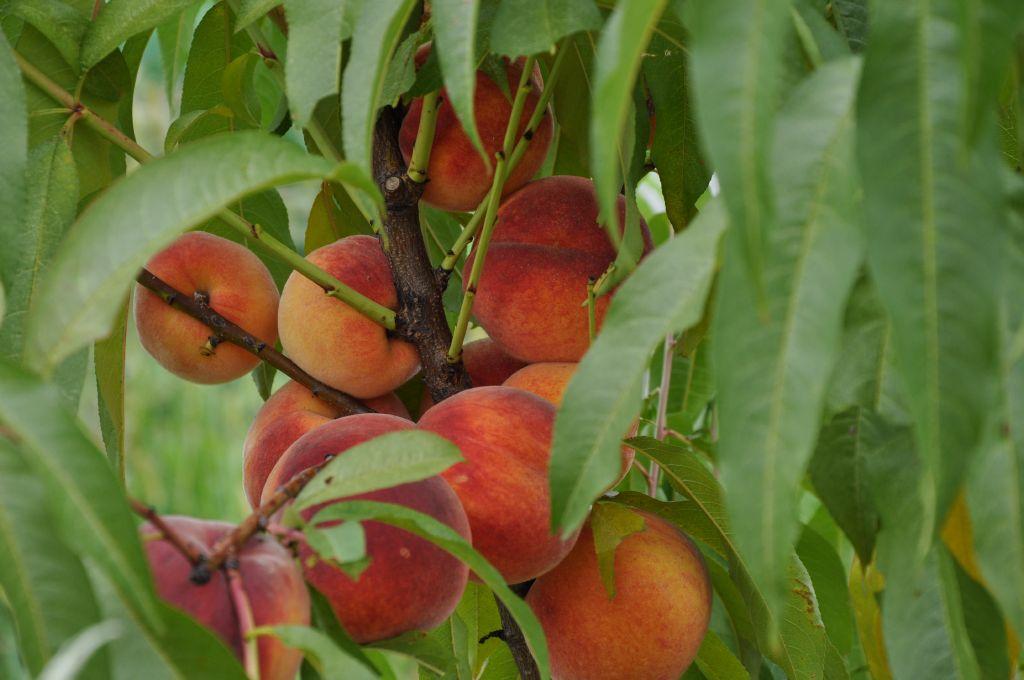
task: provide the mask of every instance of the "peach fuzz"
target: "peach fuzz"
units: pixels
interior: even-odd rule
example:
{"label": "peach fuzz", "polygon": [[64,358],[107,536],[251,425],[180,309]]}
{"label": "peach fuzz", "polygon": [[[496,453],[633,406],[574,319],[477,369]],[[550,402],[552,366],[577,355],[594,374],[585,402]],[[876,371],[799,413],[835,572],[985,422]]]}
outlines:
{"label": "peach fuzz", "polygon": [[[297,382],[290,381],[275,392],[261,407],[250,427],[243,446],[243,477],[246,496],[251,506],[256,507],[267,479],[278,460],[292,443],[308,431],[342,416],[334,407],[313,395],[311,391]],[[392,392],[382,396],[364,400],[365,404],[374,411],[409,419],[410,415],[401,400]]]}
{"label": "peach fuzz", "polygon": [[[327,384],[358,398],[371,398],[390,392],[414,375],[419,365],[419,356],[411,344],[389,337],[387,331],[345,303],[324,293],[320,287],[297,272],[292,272],[282,293],[278,322],[285,354],[308,373]],[[397,294],[386,258],[377,239],[367,235],[355,235],[344,238],[315,250],[307,256],[309,260],[361,294],[391,309],[397,309]]]}
{"label": "peach fuzz", "polygon": [[[512,374],[503,384],[506,386],[521,389],[537,395],[552,403],[556,408],[560,406],[566,389],[573,374],[578,367],[578,363],[568,362],[544,362],[528,365]],[[635,450],[625,445],[621,447],[622,462],[621,475],[612,486],[618,483],[627,473],[635,458]],[[638,422],[634,422],[628,436],[636,435]]]}
{"label": "peach fuzz", "polygon": [[[507,198],[499,210],[476,293],[473,312],[490,337],[509,354],[528,363],[578,361],[589,347],[588,312],[582,303],[586,300],[588,280],[598,278],[616,258],[616,250],[603,227],[597,222],[598,206],[593,181],[584,178],[568,176],[554,176],[531,182]],[[606,294],[597,300],[596,314],[599,326],[612,299]],[[651,247],[650,235],[645,224],[641,224],[646,253]],[[463,281],[468,281],[474,258],[472,252],[465,265]],[[620,224],[624,223],[625,207],[624,198],[618,198]]]}
{"label": "peach fuzz", "polygon": [[[300,547],[300,554],[306,579],[328,599],[345,630],[360,644],[386,639],[413,630],[428,630],[442,623],[456,608],[468,579],[468,568],[451,555],[427,541],[401,529],[376,522],[363,522],[370,565],[355,580],[325,560],[317,560],[307,546]],[[386,433],[414,428],[408,420],[384,414],[359,414],[332,421],[306,433],[288,449],[271,472],[263,492],[264,501],[281,484],[303,470],[323,462],[327,456],[342,455],[351,447]],[[471,535],[466,515],[456,495],[440,477],[434,477],[354,496],[344,500],[359,499],[398,504],[429,515],[450,526],[469,541]],[[322,505],[303,512],[308,521]]]}
{"label": "peach fuzz", "polygon": [[551,533],[548,469],[555,407],[542,399],[519,389],[496,386],[475,388],[456,394],[427,411],[419,422],[419,427],[436,433],[456,444],[465,459],[441,474],[462,500],[472,529],[474,547],[499,570],[509,583],[519,583],[536,577],[555,566],[571,549],[576,536],[563,539]]}
{"label": "peach fuzz", "polygon": [[[147,262],[146,269],[183,294],[191,296],[198,292],[206,294],[211,308],[264,342],[273,345],[278,338],[277,317],[279,297],[277,288],[266,266],[247,248],[226,239],[203,232],[190,232],[181,236]],[[212,332],[206,325],[167,304],[161,297],[141,285],[137,285],[134,303],[134,317],[141,344],[167,370],[184,379],[201,384],[224,383],[241,377],[258,365],[259,359],[240,347],[226,342],[218,344],[211,352],[207,346]]]}
{"label": "peach fuzz", "polygon": [[[496,153],[501,150],[512,107],[511,101],[490,77],[478,70],[474,98],[474,113],[477,130],[493,170],[488,172],[483,160],[462,127],[443,88],[440,93],[441,100],[427,173],[428,179],[422,200],[446,211],[470,211],[476,209],[491,187]],[[504,184],[503,195],[507,195],[527,182],[536,174],[545,160],[552,137],[552,123],[550,109],[542,119],[521,160]],[[400,128],[399,143],[406,164],[410,161],[422,112],[423,99],[415,99]],[[543,84],[539,68],[535,67],[531,79],[531,86],[521,118],[516,141],[521,137],[538,102]],[[522,73],[523,59],[507,65],[509,87],[513,96]],[[429,55],[430,45],[424,45],[416,54],[417,66],[423,65]]]}
{"label": "peach fuzz", "polygon": [[[522,362],[508,355],[490,338],[483,338],[465,344],[463,348],[462,359],[474,387],[499,385],[515,372],[527,365]],[[421,414],[435,404],[425,389],[420,406]]]}
{"label": "peach fuzz", "polygon": [[[151,525],[147,523],[139,528],[145,540],[145,550],[160,598],[193,617],[220,637],[241,661],[243,640],[225,572],[215,572],[207,584],[197,585],[190,580],[191,566],[187,559]],[[301,573],[290,553],[273,539],[265,536],[254,536],[242,548],[237,557],[242,586],[248,597],[256,626],[291,625],[308,626],[310,619],[310,600]],[[301,653],[270,636],[261,636],[257,642],[260,676],[264,680],[293,680],[303,659]],[[219,539],[234,529],[232,524],[177,516],[163,516],[164,520],[172,530],[198,551],[209,554]]]}
{"label": "peach fuzz", "polygon": [[646,522],[644,530],[626,537],[617,548],[614,559],[615,596],[610,597],[600,578],[591,527],[585,526],[574,549],[563,562],[535,582],[525,598],[542,624],[548,642],[553,676],[556,680],[617,680],[621,678],[643,678],[647,680],[677,680],[694,660],[709,624],[712,596],[709,578],[700,552],[684,534],[666,521],[646,513],[640,513]]}

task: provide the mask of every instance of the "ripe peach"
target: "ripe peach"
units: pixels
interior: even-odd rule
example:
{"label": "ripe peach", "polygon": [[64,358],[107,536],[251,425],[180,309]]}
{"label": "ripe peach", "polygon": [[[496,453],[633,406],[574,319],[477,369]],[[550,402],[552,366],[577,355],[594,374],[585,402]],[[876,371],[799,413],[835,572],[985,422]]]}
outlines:
{"label": "ripe peach", "polygon": [[474,547],[499,570],[509,583],[519,583],[536,577],[555,566],[572,547],[576,536],[564,539],[551,533],[548,469],[555,408],[542,399],[519,389],[497,386],[474,388],[450,397],[425,413],[418,426],[447,438],[458,446],[465,460],[441,473],[462,500],[472,529]]}
{"label": "ripe peach", "polygon": [[[326,295],[321,288],[297,272],[292,272],[283,290],[278,320],[285,353],[306,371],[323,382],[359,398],[372,398],[389,392],[408,380],[418,370],[419,356],[411,344],[389,337],[386,330],[336,298]],[[360,293],[392,309],[397,308],[397,294],[386,258],[376,238],[368,235],[353,235],[317,249],[308,255],[308,259]]]}
{"label": "ripe peach", "polygon": [[615,596],[610,598],[600,578],[591,528],[588,523],[571,553],[560,564],[535,582],[525,598],[543,625],[550,652],[553,677],[559,680],[617,680],[621,678],[642,678],[652,680],[677,680],[694,660],[708,626],[711,607],[711,585],[702,557],[691,541],[671,524],[653,515],[642,513],[646,529],[625,538],[616,550],[614,561]]}
{"label": "ripe peach", "polygon": [[[531,182],[505,200],[499,211],[476,294],[473,311],[478,321],[507,353],[526,362],[574,362],[580,359],[589,346],[588,313],[585,305],[588,280],[599,277],[616,258],[616,251],[605,230],[597,222],[598,208],[593,181],[584,178],[568,176],[554,176]],[[597,299],[596,315],[599,325],[611,299],[607,295]],[[472,253],[466,263],[464,281],[468,281],[474,258]],[[641,225],[646,250],[650,249],[650,237],[646,225]],[[625,202],[619,197],[620,224],[624,222]]]}
{"label": "ripe peach", "polygon": [[[525,366],[514,373],[503,383],[505,386],[519,388],[537,395],[552,403],[556,408],[561,405],[562,399],[569,382],[578,365],[577,363],[563,362],[543,362]],[[621,446],[622,461],[621,476],[612,486],[618,483],[627,473],[635,457],[635,452],[631,447]],[[635,435],[637,431],[637,423],[633,423],[629,436]]]}
{"label": "ripe peach", "polygon": [[[189,614],[220,637],[241,660],[244,642],[225,573],[217,571],[207,584],[197,585],[190,580],[191,566],[185,557],[150,524],[146,523],[139,529],[146,540],[145,549],[160,597]],[[288,551],[272,539],[257,535],[250,539],[238,553],[239,575],[251,606],[255,626],[290,625],[308,625],[310,620],[310,600],[301,573]],[[261,636],[258,641],[260,677],[266,680],[290,680],[295,677],[302,660],[301,653],[270,636]],[[164,520],[179,536],[202,553],[209,554],[217,541],[234,528],[231,524],[177,516],[165,516]]]}
{"label": "ripe peach", "polygon": [[[493,80],[482,72],[477,71],[474,101],[474,113],[477,130],[492,167],[490,173],[464,130],[447,98],[447,90],[441,89],[435,133],[427,172],[428,180],[422,200],[441,209],[451,211],[473,211],[488,193],[493,179],[494,156],[501,149],[512,108],[511,102]],[[544,162],[552,136],[551,111],[545,113],[521,160],[504,184],[503,195],[511,193],[531,179]],[[406,163],[410,161],[422,112],[422,99],[415,99],[401,126],[399,138],[400,148]],[[539,68],[535,67],[516,139],[522,136],[537,104],[543,84]],[[522,72],[523,60],[507,64],[508,81],[513,97]],[[416,54],[417,65],[424,63],[431,47],[425,44]]]}
{"label": "ripe peach", "polygon": [[[243,472],[244,486],[247,498],[254,508],[258,505],[263,488],[270,473],[280,457],[291,444],[308,431],[341,416],[339,412],[327,403],[313,395],[311,391],[297,382],[289,381],[272,395],[261,407],[249,429],[243,448]],[[407,419],[411,418],[403,403],[393,392],[382,396],[364,400],[367,406],[377,412],[390,414]]]}
{"label": "ripe peach", "polygon": [[[467,583],[468,571],[464,564],[427,541],[396,527],[370,521],[364,523],[367,553],[371,560],[369,567],[355,580],[324,560],[310,561],[314,554],[306,547],[299,548],[306,579],[329,600],[339,620],[349,634],[360,644],[388,638],[413,630],[427,630],[438,625],[454,611]],[[332,421],[306,433],[288,449],[271,472],[263,492],[264,501],[282,484],[304,469],[320,463],[328,456],[340,455],[353,446],[383,434],[413,428],[413,424],[405,419],[383,414],[359,414]],[[351,498],[400,504],[431,516],[447,524],[469,540],[470,530],[465,513],[457,497],[441,478],[435,477],[355,496]],[[308,521],[322,505],[303,512]]]}
{"label": "ripe peach", "polygon": [[[474,387],[499,385],[516,371],[524,367],[524,363],[507,355],[491,338],[484,338],[464,344],[462,357],[464,364]],[[435,404],[425,389],[420,405],[421,414]]]}
{"label": "ripe peach", "polygon": [[[180,292],[190,296],[198,292],[207,294],[210,307],[266,343],[273,344],[277,339],[278,290],[267,268],[251,251],[232,241],[204,232],[191,232],[183,235],[147,262],[147,269]],[[208,344],[212,332],[206,325],[173,308],[149,289],[138,284],[134,304],[134,314],[141,344],[167,370],[189,381],[205,384],[228,382],[244,375],[259,363],[259,359],[238,346],[223,341],[211,350]]]}

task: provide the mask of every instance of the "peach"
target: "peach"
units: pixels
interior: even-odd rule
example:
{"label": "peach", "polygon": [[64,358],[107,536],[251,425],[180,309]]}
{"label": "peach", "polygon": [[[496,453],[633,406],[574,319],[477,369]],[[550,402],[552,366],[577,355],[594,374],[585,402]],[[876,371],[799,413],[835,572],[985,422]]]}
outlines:
{"label": "peach", "polygon": [[[429,179],[421,200],[447,211],[470,211],[476,209],[491,188],[496,153],[501,150],[512,107],[510,100],[490,77],[478,70],[474,98],[474,114],[477,129],[486,154],[491,161],[491,172],[487,171],[486,165],[464,130],[447,98],[446,90],[441,90],[435,133],[427,173]],[[552,122],[549,110],[541,120],[521,160],[503,185],[503,195],[507,195],[525,184],[536,174],[545,160],[552,137]],[[401,126],[399,138],[400,148],[406,163],[410,161],[422,112],[422,99],[415,99]],[[531,86],[521,118],[516,141],[524,134],[528,122],[538,102],[543,83],[539,68],[535,67],[531,80]],[[513,97],[522,74],[523,59],[506,65],[509,86]],[[430,50],[430,45],[425,45],[416,53],[417,66],[424,64]]]}
{"label": "peach", "polygon": [[[145,549],[160,597],[193,617],[220,637],[241,660],[244,641],[229,588],[226,574],[222,571],[215,572],[209,582],[199,585],[190,580],[191,566],[187,559],[150,524],[146,523],[139,529],[146,540]],[[255,626],[308,625],[310,620],[310,600],[300,570],[287,550],[271,538],[258,535],[251,538],[238,553],[238,567],[242,585],[251,606]],[[301,653],[270,636],[261,636],[257,641],[260,675],[263,680],[290,680],[295,677],[302,660]],[[177,516],[164,516],[164,520],[173,531],[201,553],[209,554],[218,540],[235,528],[231,524]]]}
{"label": "peach", "polygon": [[[419,365],[419,356],[411,344],[389,337],[387,331],[345,303],[324,293],[320,287],[297,272],[293,272],[287,281],[282,294],[278,320],[284,352],[303,369],[321,381],[358,398],[373,398],[393,390],[414,375]],[[306,258],[361,294],[391,309],[397,308],[397,294],[386,258],[377,238],[366,235],[356,235],[343,238],[313,251]]]}
{"label": "peach", "polygon": [[[250,503],[254,508],[258,505],[263,488],[270,473],[276,463],[290,445],[309,430],[342,416],[334,407],[314,396],[310,390],[297,382],[289,381],[272,395],[261,407],[249,429],[243,448],[243,474],[245,493]],[[365,404],[375,411],[408,419],[412,418],[401,401],[393,392],[382,396],[364,400]]]}
{"label": "peach", "polygon": [[[516,371],[524,367],[524,363],[507,355],[491,338],[484,338],[464,344],[463,348],[462,359],[474,387],[499,385]],[[420,405],[421,414],[435,404],[425,389]]]}
{"label": "peach", "polygon": [[553,406],[539,397],[514,388],[495,386],[469,389],[449,398],[424,413],[418,427],[440,434],[458,446],[464,459],[441,474],[462,500],[472,530],[474,547],[499,570],[509,583],[519,583],[536,577],[555,566],[571,549],[576,536],[564,539],[551,533],[548,467],[555,410]]}
{"label": "peach", "polygon": [[615,596],[610,597],[600,578],[591,528],[588,523],[571,553],[559,565],[533,583],[526,599],[542,624],[549,647],[553,677],[557,680],[617,680],[621,678],[643,678],[647,680],[677,680],[694,660],[709,623],[712,598],[709,577],[699,551],[687,537],[667,521],[643,512],[645,529],[627,537],[617,547],[614,559]]}
{"label": "peach", "polygon": [[[247,248],[226,239],[203,232],[190,232],[181,236],[168,247],[152,257],[146,265],[148,270],[185,295],[191,296],[198,292],[207,295],[209,306],[262,341],[272,345],[277,341],[278,290],[266,266]],[[167,304],[162,298],[145,287],[138,284],[134,304],[134,314],[141,344],[167,370],[189,381],[205,384],[223,383],[241,377],[258,365],[259,359],[240,347],[226,342],[210,347],[209,342],[212,333],[209,327]]]}
{"label": "peach", "polygon": [[[362,644],[392,637],[413,630],[427,630],[440,624],[454,611],[463,593],[468,577],[467,567],[442,549],[404,530],[369,520],[364,523],[367,553],[371,563],[355,580],[325,560],[316,560],[308,547],[301,547],[300,552],[306,579],[329,600],[340,622],[352,638]],[[287,450],[272,471],[263,492],[264,501],[279,486],[303,470],[320,463],[329,455],[343,455],[348,448],[383,434],[413,428],[408,420],[385,414],[359,414],[331,421],[306,433]],[[399,504],[429,515],[450,526],[469,540],[470,530],[466,515],[457,497],[439,476],[354,496],[350,498]],[[303,512],[308,521],[323,505]]]}
{"label": "peach", "polygon": [[[515,372],[504,381],[505,386],[521,389],[537,395],[552,403],[556,408],[561,405],[562,399],[569,382],[578,365],[570,362],[545,362],[528,365]],[[634,449],[626,446],[621,447],[622,462],[621,475],[612,486],[618,483],[627,473],[635,457]],[[636,435],[638,422],[634,422],[628,436]]]}
{"label": "peach", "polygon": [[[581,177],[555,176],[531,182],[505,200],[499,211],[476,294],[473,312],[490,337],[510,355],[528,363],[578,361],[589,347],[588,312],[582,304],[586,299],[588,279],[599,277],[615,259],[617,251],[597,221],[598,208],[593,181]],[[596,314],[599,325],[611,299],[607,294],[597,300]],[[468,282],[474,258],[472,253],[465,265],[464,281]],[[652,246],[646,225],[641,224],[646,251]],[[623,223],[625,211],[624,199],[619,197],[619,220]]]}

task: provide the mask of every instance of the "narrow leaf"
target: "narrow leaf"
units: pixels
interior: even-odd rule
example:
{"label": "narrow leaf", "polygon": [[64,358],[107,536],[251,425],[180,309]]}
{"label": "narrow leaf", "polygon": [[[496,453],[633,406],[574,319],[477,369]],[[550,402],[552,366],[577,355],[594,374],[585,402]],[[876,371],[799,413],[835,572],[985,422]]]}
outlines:
{"label": "narrow leaf", "polygon": [[343,455],[335,456],[304,488],[295,501],[295,509],[300,510],[332,500],[420,480],[438,474],[463,459],[456,446],[442,437],[423,431],[410,430],[385,434],[346,450]]}
{"label": "narrow leaf", "polygon": [[240,0],[238,4],[238,14],[236,22],[235,30],[239,32],[243,31],[245,27],[264,16],[273,8],[281,4],[281,0]]}
{"label": "narrow leaf", "polygon": [[[6,595],[17,626],[20,652],[30,672],[37,675],[63,642],[100,619],[100,612],[84,568],[78,557],[62,542],[47,506],[46,487],[30,471],[21,453],[5,440],[0,438],[0,549],[5,557],[0,562],[0,585]],[[93,664],[91,678],[106,677],[105,661]]]}
{"label": "narrow leaf", "polygon": [[[443,76],[447,101],[452,107],[470,141],[481,155],[486,155],[477,129],[474,108],[474,96],[477,77],[477,22],[480,10],[480,0],[435,0],[432,5],[435,37],[432,50],[436,50]],[[486,158],[485,162],[490,163],[490,159]]]}
{"label": "narrow leaf", "polygon": [[595,551],[601,579],[610,599],[615,597],[615,586],[614,567],[616,550],[621,542],[631,535],[643,531],[646,525],[643,516],[616,503],[596,503],[590,517]]}
{"label": "narrow leaf", "polygon": [[160,24],[156,30],[161,56],[168,102],[170,102],[172,111],[174,110],[174,96],[176,88],[185,68],[196,20],[200,7],[198,3],[186,7],[177,14]]}
{"label": "narrow leaf", "polygon": [[288,646],[302,651],[307,661],[313,665],[323,680],[373,680],[379,676],[371,671],[360,661],[352,657],[323,633],[313,628],[301,626],[282,626],[260,627],[253,630],[251,634],[259,636],[274,636]]}
{"label": "narrow leaf", "polygon": [[858,160],[864,184],[868,262],[880,296],[891,318],[897,363],[914,423],[923,474],[918,492],[928,499],[922,532],[928,533],[947,511],[981,438],[996,385],[996,308],[997,286],[1005,252],[1006,220],[999,203],[999,154],[995,140],[994,115],[977,145],[969,142],[963,114],[971,104],[971,78],[950,78],[948,74],[966,71],[977,47],[986,40],[972,18],[956,3],[877,3],[872,3],[871,32],[858,99]]}
{"label": "narrow leaf", "polygon": [[117,315],[112,331],[108,337],[96,343],[94,347],[94,360],[97,394],[97,404],[101,434],[109,463],[117,478],[124,485],[126,470],[125,451],[125,376],[126,342],[129,312],[131,305],[131,298],[129,294],[125,299]]}
{"label": "narrow leaf", "polygon": [[63,680],[67,678],[79,678],[84,677],[83,671],[86,665],[106,644],[121,636],[123,629],[118,621],[110,620],[97,623],[82,631],[66,643],[50,661],[39,675],[37,680]]}
{"label": "narrow leaf", "polygon": [[632,2],[618,4],[602,30],[595,54],[594,83],[591,104],[592,115],[590,127],[591,172],[595,181],[600,207],[600,221],[604,224],[616,224],[618,217],[616,203],[623,175],[619,170],[628,164],[628,160],[623,159],[620,144],[632,104],[634,86],[639,72],[641,60],[655,26],[666,4],[666,0],[637,0]]}
{"label": "narrow leaf", "polygon": [[337,93],[342,51],[341,32],[346,3],[338,0],[288,0],[284,3],[288,24],[288,50],[285,64],[286,88],[293,117],[297,125],[304,127],[310,120],[317,102],[322,98]]}
{"label": "narrow leaf", "polygon": [[109,0],[102,8],[95,21],[90,24],[82,43],[81,60],[86,69],[94,66],[126,40],[136,34],[154,28],[186,7],[192,4],[197,0]]}
{"label": "narrow leaf", "polygon": [[34,364],[48,369],[82,345],[108,335],[135,271],[152,255],[186,229],[206,221],[225,206],[247,194],[281,184],[306,179],[321,179],[332,174],[333,166],[327,159],[306,155],[302,149],[276,136],[253,132],[244,132],[202,140],[142,167],[112,187],[86,209],[61,247],[42,283],[27,329],[31,355]]}
{"label": "narrow leaf", "polygon": [[90,26],[89,18],[62,0],[15,0],[4,7],[10,14],[26,21],[46,37],[60,53],[64,59],[77,73],[80,67],[79,58],[83,37]]}
{"label": "narrow leaf", "polygon": [[55,389],[19,368],[0,362],[0,421],[20,439],[28,454],[26,458],[36,473],[45,480],[48,488],[47,501],[58,520],[64,539],[71,542],[75,550],[97,564],[110,580],[133,614],[155,629],[161,629],[160,617],[155,604],[152,582],[128,504],[102,454],[87,436],[81,423],[61,405]]}
{"label": "narrow leaf", "polygon": [[381,0],[365,4],[356,23],[350,57],[344,73],[343,88],[345,92],[352,93],[358,92],[360,96],[345,96],[342,101],[343,136],[346,158],[371,176],[371,154],[373,130],[376,120],[377,105],[382,91],[388,63],[401,37],[402,30],[416,3],[412,0]]}
{"label": "narrow leaf", "polygon": [[590,505],[615,479],[620,467],[620,439],[627,432],[640,407],[639,385],[651,353],[668,331],[685,329],[700,320],[715,264],[718,242],[725,227],[724,210],[712,203],[687,232],[655,251],[618,290],[605,319],[601,333],[582,360],[567,389],[555,423],[550,473],[553,526],[568,533],[584,521]]}
{"label": "narrow leaf", "polygon": [[[28,160],[28,120],[25,95],[20,70],[15,62],[6,36],[0,32],[0,126],[4,131],[5,140],[4,151],[0,156],[0,211],[5,217],[0,224],[0,234],[6,244],[15,235],[8,230],[20,230],[25,208],[25,177]],[[8,296],[11,285],[11,262],[6,254],[9,247],[5,247],[0,253],[0,281]],[[4,313],[0,317],[0,322],[5,327],[8,323]]]}
{"label": "narrow leaf", "polygon": [[449,526],[429,516],[400,505],[370,501],[347,501],[329,505],[319,512],[314,519],[316,523],[337,520],[373,520],[401,528],[431,542],[465,563],[478,578],[493,591],[506,607],[519,625],[536,660],[542,679],[550,678],[548,651],[544,636],[539,622],[524,601],[509,589],[500,573],[475,551],[465,539]]}
{"label": "narrow leaf", "polygon": [[714,345],[720,421],[719,464],[737,542],[771,607],[779,606],[785,590],[789,557],[796,539],[799,487],[816,439],[825,390],[839,344],[843,308],[860,263],[862,245],[856,202],[858,186],[853,169],[853,97],[860,64],[853,58],[824,65],[796,89],[778,115],[775,166],[777,218],[762,234],[764,278],[759,287],[743,258],[744,233],[730,230],[716,303]]}
{"label": "narrow leaf", "polygon": [[595,30],[601,27],[601,16],[593,0],[502,0],[495,17],[490,39],[491,52],[512,57],[537,54],[550,50],[562,37],[583,31]]}
{"label": "narrow leaf", "polygon": [[736,656],[714,631],[708,630],[698,651],[695,663],[707,680],[749,680],[750,674]]}
{"label": "narrow leaf", "polygon": [[[250,50],[253,43],[245,32],[232,34],[232,15],[227,3],[220,2],[206,12],[194,32],[186,64],[181,98],[180,113],[185,114],[193,111],[211,109],[225,102],[223,90],[223,74],[230,63]],[[233,129],[226,120],[218,131]]]}

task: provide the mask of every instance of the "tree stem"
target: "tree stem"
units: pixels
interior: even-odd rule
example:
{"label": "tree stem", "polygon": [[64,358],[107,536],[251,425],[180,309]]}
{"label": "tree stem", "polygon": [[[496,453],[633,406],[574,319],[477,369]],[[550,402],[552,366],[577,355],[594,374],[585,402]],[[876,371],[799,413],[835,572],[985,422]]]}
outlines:
{"label": "tree stem", "polygon": [[506,130],[501,151],[497,155],[497,160],[492,184],[489,194],[486,212],[474,252],[474,258],[469,277],[466,281],[466,292],[464,296],[450,346],[447,355],[449,361],[457,361],[461,357],[462,347],[467,330],[477,286],[481,275],[486,254],[496,219],[496,215],[506,177],[507,158],[511,155],[515,138],[528,94],[531,90],[530,78],[533,69],[535,58],[530,56],[525,61]]}
{"label": "tree stem", "polygon": [[144,268],[137,276],[138,283],[155,293],[172,306],[209,327],[212,333],[211,343],[214,347],[221,342],[226,341],[238,346],[265,361],[310,390],[316,397],[337,409],[343,414],[367,413],[371,410],[351,396],[323,383],[310,375],[287,357],[275,349],[272,344],[262,341],[216,312],[200,295],[190,296],[177,290]]}
{"label": "tree stem", "polygon": [[[291,248],[264,232],[260,225],[251,223],[226,208],[217,213],[218,218],[237,231],[260,244],[266,251],[274,255],[321,287],[330,295],[346,303],[372,321],[390,330],[395,329],[395,312],[364,296],[307,260]],[[26,78],[56,101],[64,105],[84,122],[141,164],[152,161],[155,157],[107,121],[90,110],[69,93],[28,62],[19,54],[15,52],[15,59]]]}

